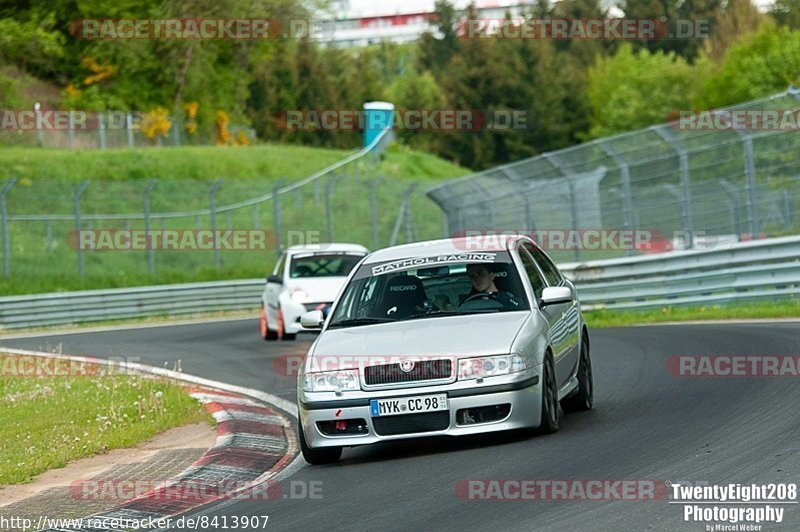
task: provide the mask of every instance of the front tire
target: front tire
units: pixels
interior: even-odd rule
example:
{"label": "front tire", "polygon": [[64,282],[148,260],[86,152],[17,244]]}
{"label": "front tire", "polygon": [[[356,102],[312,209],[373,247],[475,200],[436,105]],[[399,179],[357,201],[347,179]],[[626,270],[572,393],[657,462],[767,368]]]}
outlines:
{"label": "front tire", "polygon": [[298,425],[298,431],[301,450],[304,459],[311,465],[321,465],[335,463],[340,460],[342,453],[342,447],[329,447],[317,449],[313,449],[308,446],[305,439],[302,426]]}
{"label": "front tire", "polygon": [[278,337],[282,340],[294,340],[296,337],[296,333],[287,333],[286,330],[282,311],[279,307],[278,312],[278,329],[279,327]]}
{"label": "front tire", "polygon": [[560,405],[558,399],[558,391],[552,357],[548,352],[543,367],[542,390],[541,423],[535,433],[542,435],[554,433],[559,430],[560,420]]}
{"label": "front tire", "polygon": [[584,334],[581,341],[581,347],[580,358],[577,376],[579,385],[575,394],[565,399],[562,403],[563,409],[567,412],[574,412],[591,410],[593,406],[593,398],[594,390],[593,377],[588,336]]}

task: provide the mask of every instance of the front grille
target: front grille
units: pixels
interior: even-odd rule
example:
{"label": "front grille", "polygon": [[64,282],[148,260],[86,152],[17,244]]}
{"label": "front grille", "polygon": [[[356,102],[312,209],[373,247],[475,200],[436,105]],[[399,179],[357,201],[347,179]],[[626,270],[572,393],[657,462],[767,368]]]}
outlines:
{"label": "front grille", "polygon": [[436,431],[447,429],[450,421],[450,415],[449,410],[429,413],[398,415],[372,418],[373,425],[376,433],[383,436],[416,433]]}
{"label": "front grille", "polygon": [[445,379],[451,378],[452,366],[451,360],[447,359],[434,360],[416,361],[413,369],[409,372],[401,371],[399,363],[375,366],[369,366],[365,368],[365,382],[367,386],[384,385],[412,382]]}

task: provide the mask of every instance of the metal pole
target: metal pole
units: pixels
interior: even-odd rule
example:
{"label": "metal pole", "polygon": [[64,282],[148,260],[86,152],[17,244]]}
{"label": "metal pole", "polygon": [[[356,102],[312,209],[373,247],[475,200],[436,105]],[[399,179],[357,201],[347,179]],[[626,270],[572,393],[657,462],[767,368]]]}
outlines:
{"label": "metal pole", "polygon": [[334,241],[334,234],[332,214],[332,196],[336,180],[338,176],[335,174],[331,174],[326,187],[325,204],[326,218],[326,222],[328,239],[329,243]]}
{"label": "metal pole", "polygon": [[694,237],[691,188],[690,176],[688,158],[688,152],[684,145],[675,138],[672,133],[662,126],[654,127],[650,128],[655,132],[676,151],[679,158],[679,163],[681,183],[683,191],[682,196],[682,209],[684,230],[686,234],[686,249],[692,249],[694,246]]}
{"label": "metal pole", "polygon": [[256,205],[253,205],[252,215],[253,227],[254,231],[259,229],[259,204],[254,204]]}
{"label": "metal pole", "polygon": [[37,101],[34,105],[35,115],[36,128],[37,132],[37,140],[40,147],[44,146],[44,139],[42,127],[42,119],[40,111],[40,103]]}
{"label": "metal pole", "polygon": [[84,267],[81,243],[81,221],[80,198],[89,185],[89,181],[83,181],[79,187],[75,192],[73,196],[75,221],[77,240],[77,244],[76,248],[77,252],[78,270],[80,278],[84,276]]}
{"label": "metal pole", "polygon": [[214,263],[216,268],[219,269],[221,265],[221,261],[218,243],[216,236],[216,217],[215,196],[217,191],[222,184],[222,180],[218,179],[213,184],[209,192],[210,216],[211,227],[214,243]]}
{"label": "metal pole", "polygon": [[[571,228],[574,234],[574,239],[569,239],[574,241],[579,233],[578,222],[578,216],[575,193],[574,179],[570,177],[568,180],[568,184],[570,207]],[[575,262],[580,261],[581,253],[581,245],[576,245],[574,251]]]}
{"label": "metal pole", "polygon": [[152,239],[150,233],[151,226],[150,221],[150,194],[157,183],[158,179],[151,179],[143,192],[144,214],[145,230],[147,246],[147,259],[149,270],[151,275],[155,274],[155,269],[154,252],[152,244]]}
{"label": "metal pole", "polygon": [[98,124],[99,144],[99,148],[102,150],[106,149],[106,144],[105,127],[103,119],[103,114],[98,112]]}
{"label": "metal pole", "polygon": [[173,138],[174,146],[180,146],[180,134],[179,127],[177,121],[178,120],[174,120],[172,124],[173,134]]}
{"label": "metal pole", "polygon": [[132,118],[130,113],[127,113],[125,118],[126,130],[128,146],[130,148],[134,148],[134,140],[132,124]]}
{"label": "metal pole", "polygon": [[741,240],[741,227],[740,214],[741,202],[739,193],[734,186],[724,179],[720,179],[719,184],[731,199],[732,221],[737,238],[737,242]]}
{"label": "metal pole", "polygon": [[395,225],[392,234],[389,246],[393,246],[396,244],[400,229],[402,224],[405,219],[408,207],[409,198],[414,189],[417,185],[417,183],[412,183],[406,190],[404,193],[401,205]]}
{"label": "metal pole", "polygon": [[72,149],[74,145],[74,121],[73,112],[74,111],[70,110],[68,116],[69,121],[68,128],[68,148]]}
{"label": "metal pole", "polygon": [[[614,161],[620,170],[621,179],[623,191],[622,190],[623,221],[624,229],[628,231],[632,230],[634,225],[633,218],[634,209],[629,166],[625,160],[613,147],[600,142],[599,145],[604,152]],[[627,255],[633,255],[633,249],[628,249]]]}
{"label": "metal pole", "polygon": [[379,246],[378,233],[378,224],[377,201],[376,194],[378,185],[384,178],[380,176],[374,179],[370,186],[369,198],[370,204],[371,228],[373,246],[376,250]]}
{"label": "metal pole", "polygon": [[3,243],[2,247],[3,251],[3,275],[6,279],[9,275],[10,269],[10,246],[7,213],[6,198],[8,193],[16,181],[16,178],[10,178],[0,192],[0,221],[2,224],[2,237]]}
{"label": "metal pole", "polygon": [[52,223],[49,219],[46,223],[46,239],[47,245],[46,243],[48,253],[52,252]]}
{"label": "metal pole", "polygon": [[756,173],[752,138],[742,132],[739,132],[742,138],[745,156],[745,171],[747,178],[748,208],[750,219],[751,238],[756,239],[760,231],[760,219],[758,209],[758,200],[756,186]]}
{"label": "metal pole", "polygon": [[280,190],[286,181],[286,177],[281,177],[275,185],[273,191],[274,221],[274,227],[276,251],[279,255],[282,250],[281,227],[282,219],[281,215]]}

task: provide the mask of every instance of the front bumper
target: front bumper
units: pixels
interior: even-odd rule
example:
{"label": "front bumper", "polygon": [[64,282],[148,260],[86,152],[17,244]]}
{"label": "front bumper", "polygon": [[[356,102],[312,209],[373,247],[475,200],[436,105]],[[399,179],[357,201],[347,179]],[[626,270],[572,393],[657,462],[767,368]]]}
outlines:
{"label": "front bumper", "polygon": [[[427,387],[415,389],[391,390],[369,393],[370,397],[353,400],[303,402],[302,396],[299,402],[300,424],[309,447],[314,448],[363,445],[392,440],[437,436],[457,436],[507,430],[538,427],[541,422],[541,407],[542,385],[537,374],[521,380],[504,384],[453,390],[448,387]],[[427,395],[445,392],[448,396],[448,408],[449,422],[443,429],[388,435],[378,434],[370,412],[369,399],[393,398],[411,395]],[[506,417],[483,423],[463,424],[464,418],[458,415],[460,410],[494,406],[497,405],[511,405]],[[318,422],[365,419],[367,432],[362,434],[328,435],[319,430]],[[408,415],[390,416],[402,422]]]}

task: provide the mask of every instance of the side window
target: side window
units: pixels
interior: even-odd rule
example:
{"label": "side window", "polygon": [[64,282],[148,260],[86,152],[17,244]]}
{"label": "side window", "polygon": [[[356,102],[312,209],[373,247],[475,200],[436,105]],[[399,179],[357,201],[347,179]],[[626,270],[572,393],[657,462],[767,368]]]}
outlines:
{"label": "side window", "polygon": [[541,250],[536,247],[526,243],[523,246],[530,254],[540,267],[545,276],[549,285],[552,286],[557,286],[564,280],[557,268],[552,262]]}
{"label": "side window", "polygon": [[545,282],[534,261],[530,255],[526,250],[520,249],[519,254],[537,300],[541,299],[543,289],[546,287]]}

